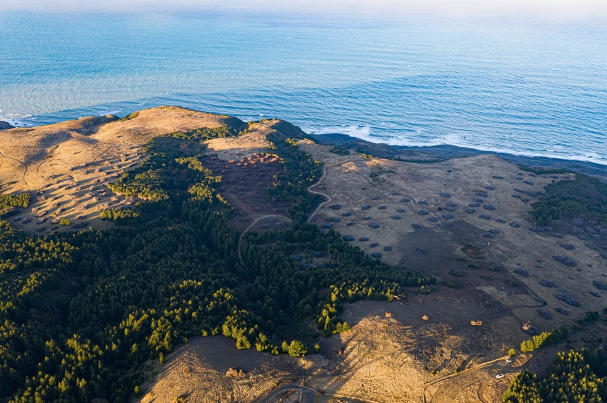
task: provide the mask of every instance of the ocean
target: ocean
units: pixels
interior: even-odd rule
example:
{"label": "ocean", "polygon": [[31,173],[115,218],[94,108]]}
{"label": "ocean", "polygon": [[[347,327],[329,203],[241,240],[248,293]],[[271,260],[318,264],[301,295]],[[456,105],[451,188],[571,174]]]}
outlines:
{"label": "ocean", "polygon": [[292,122],[311,134],[342,133],[376,142],[416,146],[445,144],[527,156],[542,156],[607,164],[607,25],[599,22],[490,19],[453,19],[433,17],[387,18],[352,16],[324,16],[308,17],[289,14],[272,14],[203,12],[175,14],[120,14],[0,12],[0,119],[28,127],[91,115],[110,114],[124,115],[139,109],[168,104],[236,116],[244,120],[276,117]]}

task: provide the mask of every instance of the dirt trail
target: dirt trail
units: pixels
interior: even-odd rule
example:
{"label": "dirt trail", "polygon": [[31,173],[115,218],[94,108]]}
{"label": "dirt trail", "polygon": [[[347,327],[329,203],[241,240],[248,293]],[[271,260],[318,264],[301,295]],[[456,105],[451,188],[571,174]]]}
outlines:
{"label": "dirt trail", "polygon": [[[265,218],[273,217],[284,218],[290,222],[292,221],[290,218],[283,215],[273,214],[261,216],[254,220],[241,234],[239,238],[237,247],[238,255],[240,261],[242,265],[246,267],[241,252],[242,239],[245,233],[251,229],[256,223]],[[306,189],[313,194],[319,194],[327,198],[327,200],[319,205],[316,209],[309,217],[307,221],[309,223],[318,212],[322,206],[331,201],[332,199],[329,195],[316,191],[312,190],[312,188],[320,184],[324,178],[327,171],[327,167],[323,168],[323,173],[320,178],[315,184],[311,185]]]}
{"label": "dirt trail", "polygon": [[289,222],[293,221],[291,219],[283,215],[273,214],[269,214],[271,215],[264,215],[259,217],[252,222],[241,234],[238,240],[237,250],[239,259],[241,263],[244,267],[247,267],[242,258],[241,249],[242,239],[245,233],[251,229],[256,223],[265,218],[274,217],[283,218],[289,221]]}
{"label": "dirt trail", "polygon": [[[423,403],[432,402],[447,402],[454,399],[453,392],[460,392],[465,389],[463,384],[467,383],[466,387],[477,382],[477,379],[467,379],[471,376],[475,374],[475,373],[501,361],[505,361],[510,356],[504,356],[482,363],[472,368],[456,374],[452,374],[439,379],[437,379],[427,383],[424,387],[423,396]],[[432,397],[428,400],[426,397],[426,389],[430,386],[447,380],[451,385],[442,385]]]}
{"label": "dirt trail", "polygon": [[328,195],[324,193],[312,190],[313,187],[315,187],[320,184],[326,175],[328,167],[324,167],[323,172],[319,180],[314,184],[309,186],[307,189],[310,193],[317,194],[323,196],[328,199],[324,202],[318,205],[314,212],[308,217],[307,222],[307,223],[311,222],[311,221],[321,208],[326,204],[332,201],[332,198]]}
{"label": "dirt trail", "polygon": [[16,158],[3,153],[0,150],[0,155],[1,155],[7,158],[12,159],[18,162],[24,166],[25,167],[23,175],[23,181],[29,190],[31,190],[31,189],[25,178],[28,170],[28,166],[25,162],[20,160]]}

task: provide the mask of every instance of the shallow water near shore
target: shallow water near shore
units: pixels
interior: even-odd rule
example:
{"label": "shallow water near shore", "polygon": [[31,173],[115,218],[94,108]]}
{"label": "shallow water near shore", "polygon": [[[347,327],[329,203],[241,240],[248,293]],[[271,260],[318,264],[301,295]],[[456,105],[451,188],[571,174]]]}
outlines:
{"label": "shallow water near shore", "polygon": [[23,125],[41,125],[89,115],[110,114],[123,115],[142,108],[168,104],[233,115],[246,120],[275,117],[287,120],[313,134],[342,133],[376,142],[412,146],[451,145],[519,155],[579,160],[607,165],[607,31],[601,23],[577,22],[452,20],[424,19],[396,20],[324,17],[311,20],[291,15],[255,15],[204,13],[184,15],[52,14],[0,13],[0,119]]}

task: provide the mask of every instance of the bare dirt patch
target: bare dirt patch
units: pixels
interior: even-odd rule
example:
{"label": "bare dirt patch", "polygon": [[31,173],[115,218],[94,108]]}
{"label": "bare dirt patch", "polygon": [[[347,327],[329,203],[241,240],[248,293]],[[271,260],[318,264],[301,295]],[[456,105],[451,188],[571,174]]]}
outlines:
{"label": "bare dirt patch", "polygon": [[[236,214],[231,220],[234,227],[241,231],[245,229],[258,217],[271,214],[287,214],[286,210],[292,203],[272,201],[266,194],[266,189],[274,186],[276,177],[284,171],[277,157],[264,153],[255,153],[237,160],[226,160],[219,158],[218,154],[210,154],[203,164],[212,171],[214,175],[222,175],[222,183],[217,189],[222,195],[233,207]],[[271,225],[269,223],[259,225]]]}

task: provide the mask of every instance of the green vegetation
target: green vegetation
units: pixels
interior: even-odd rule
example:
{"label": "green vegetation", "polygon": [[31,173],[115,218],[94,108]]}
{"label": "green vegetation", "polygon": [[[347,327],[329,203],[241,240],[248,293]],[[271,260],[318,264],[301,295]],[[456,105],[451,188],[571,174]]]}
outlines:
{"label": "green vegetation", "polygon": [[[90,401],[101,398],[113,402],[128,402],[145,380],[144,363],[151,358],[163,361],[176,345],[198,335],[218,335],[233,338],[237,347],[276,354],[285,340],[288,354],[298,356],[315,351],[319,335],[348,331],[349,325],[339,319],[344,303],[365,299],[391,300],[406,286],[434,285],[435,279],[383,264],[342,240],[334,231],[324,235],[316,226],[305,224],[306,213],[318,203],[318,197],[307,193],[305,188],[317,180],[321,166],[275,133],[269,135],[285,165],[285,173],[278,178],[278,186],[267,191],[271,197],[296,203],[289,211],[295,222],[292,228],[284,232],[248,233],[243,239],[243,266],[237,252],[239,234],[227,222],[233,211],[214,187],[222,180],[204,167],[205,157],[191,140],[169,136],[153,139],[146,148],[147,157],[141,166],[127,173],[112,188],[116,192],[147,197],[148,202],[137,203],[134,213],[102,212],[106,219],[132,219],[129,226],[116,226],[106,231],[89,230],[58,234],[51,237],[29,237],[0,220],[0,400],[8,402],[33,401]],[[304,268],[290,257],[293,252],[318,251],[330,264]],[[313,319],[319,330],[307,326]]]}
{"label": "green vegetation", "polygon": [[465,274],[462,273],[457,270],[452,269],[452,270],[449,271],[449,274],[455,277],[465,277]]}
{"label": "green vegetation", "polygon": [[524,353],[531,352],[538,349],[543,346],[556,343],[565,339],[569,334],[568,330],[564,325],[559,328],[553,330],[549,332],[543,332],[539,335],[534,336],[530,339],[522,342],[520,346],[520,350]]}
{"label": "green vegetation", "polygon": [[286,143],[286,137],[278,132],[267,134],[266,139],[270,141],[275,153],[282,161],[285,171],[278,179],[276,185],[266,191],[270,199],[278,201],[285,201],[297,203],[288,210],[289,214],[295,222],[302,223],[306,221],[308,214],[322,199],[320,195],[308,193],[307,188],[316,182],[321,175],[321,163],[312,159],[310,154],[299,151],[299,147]]}
{"label": "green vegetation", "polygon": [[607,184],[595,178],[580,174],[577,174],[575,180],[565,180],[546,186],[545,189],[547,196],[543,197],[537,202],[533,204],[533,209],[530,213],[534,220],[540,225],[547,225],[553,221],[564,218],[569,218],[578,215],[584,215],[591,217],[604,224],[607,224]]}
{"label": "green vegetation", "polygon": [[198,141],[204,141],[209,140],[215,138],[221,138],[233,136],[237,134],[235,131],[225,126],[220,127],[211,129],[205,128],[196,129],[186,132],[174,132],[166,134],[167,137],[171,137],[179,139],[184,139]]}
{"label": "green vegetation", "polygon": [[286,138],[285,141],[285,143],[291,146],[296,147],[298,146],[298,143],[296,139],[292,138]]}
{"label": "green vegetation", "polygon": [[139,116],[139,111],[137,111],[132,113],[128,115],[127,115],[120,119],[122,121],[127,121],[135,118]]}
{"label": "green vegetation", "polygon": [[607,400],[607,353],[602,345],[591,351],[584,349],[580,351],[571,351],[567,353],[559,353],[548,375],[543,377],[525,371],[518,375],[512,382],[503,397],[503,401],[509,403],[573,402],[602,402]]}
{"label": "green vegetation", "polygon": [[[282,232],[247,233],[243,238],[242,255],[248,269],[244,274],[251,283],[247,290],[248,295],[262,316],[277,319],[273,321],[274,328],[288,338],[309,333],[305,323],[306,318],[315,315],[318,328],[326,335],[347,331],[350,327],[339,318],[344,303],[367,299],[391,301],[394,297],[402,292],[401,286],[417,286],[434,284],[436,280],[432,277],[423,277],[415,273],[389,266],[364,254],[359,248],[348,244],[334,230],[324,234],[313,224],[295,224],[292,229]],[[331,264],[312,265],[294,260],[291,256],[310,255],[322,255],[330,258]],[[310,338],[315,340],[316,336],[311,333]]]}
{"label": "green vegetation", "polygon": [[100,215],[103,220],[110,220],[114,222],[119,225],[125,225],[131,223],[135,224],[134,220],[141,216],[140,215],[139,212],[133,210],[127,209],[106,209],[101,211]]}
{"label": "green vegetation", "polygon": [[554,175],[571,173],[572,172],[562,169],[555,169],[547,168],[533,167],[521,165],[518,165],[519,169],[523,171],[528,172],[534,173],[538,175]]}
{"label": "green vegetation", "polygon": [[427,295],[438,290],[436,286],[431,284],[432,285],[423,285],[416,291],[413,293],[420,295]]}
{"label": "green vegetation", "polygon": [[578,320],[577,322],[581,325],[595,321],[600,317],[600,315],[598,311],[587,311],[584,317]]}
{"label": "green vegetation", "polygon": [[443,283],[446,287],[456,289],[463,288],[463,283],[459,281],[455,280],[448,280]]}
{"label": "green vegetation", "polygon": [[71,225],[71,223],[69,219],[65,218],[61,218],[59,222],[60,225],[63,226],[67,226]]}
{"label": "green vegetation", "polygon": [[283,342],[281,347],[283,351],[293,357],[297,357],[304,356],[307,352],[307,350],[303,343],[294,340],[289,344],[286,343],[288,342]]}
{"label": "green vegetation", "polygon": [[517,353],[515,349],[514,348],[510,348],[512,349],[509,349],[507,354],[511,357],[517,356],[516,355]]}
{"label": "green vegetation", "polygon": [[339,155],[350,155],[350,151],[348,150],[339,149],[339,148],[335,146],[331,146],[331,147],[329,150],[329,152]]}
{"label": "green vegetation", "polygon": [[0,195],[0,218],[3,217],[9,216],[16,213],[18,207],[25,208],[29,206],[31,199],[31,193],[23,193],[19,195]]}

